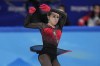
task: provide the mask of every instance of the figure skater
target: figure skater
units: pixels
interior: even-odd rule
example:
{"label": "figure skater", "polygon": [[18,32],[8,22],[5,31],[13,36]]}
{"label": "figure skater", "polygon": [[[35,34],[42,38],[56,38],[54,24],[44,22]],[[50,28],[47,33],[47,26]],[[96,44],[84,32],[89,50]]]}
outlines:
{"label": "figure skater", "polygon": [[[66,13],[58,10],[56,9],[51,9],[48,5],[44,4],[43,4],[39,6],[40,10],[45,12],[47,13],[48,23],[38,22],[31,22],[32,18],[32,15],[33,17],[36,11],[37,10],[33,7],[29,7],[29,12],[25,20],[24,26],[28,28],[36,28],[40,29],[40,30],[42,37],[43,42],[43,46],[42,50],[38,51],[40,52],[36,51],[39,55],[38,58],[38,59],[41,65],[42,66],[60,66],[60,63],[58,62],[57,55],[57,47],[62,33],[62,29],[66,21]],[[65,52],[69,52],[71,51],[67,51]]]}

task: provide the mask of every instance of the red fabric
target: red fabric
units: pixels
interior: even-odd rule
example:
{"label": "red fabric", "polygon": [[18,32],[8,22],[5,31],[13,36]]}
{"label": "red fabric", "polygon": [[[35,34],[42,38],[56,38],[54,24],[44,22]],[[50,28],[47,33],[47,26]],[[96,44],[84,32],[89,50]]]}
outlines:
{"label": "red fabric", "polygon": [[35,7],[29,7],[29,13],[31,14],[35,13],[36,10]]}
{"label": "red fabric", "polygon": [[[42,29],[42,36],[44,41],[47,43],[52,44],[57,46],[59,44],[57,43],[57,39],[60,40],[61,34],[63,33],[61,31],[60,29],[57,29],[55,31],[56,32],[56,37],[55,36],[53,32],[54,30],[54,29],[49,27],[47,28]],[[56,38],[58,38],[56,39]]]}
{"label": "red fabric", "polygon": [[56,34],[59,41],[62,33],[61,32],[61,30],[56,30]]}
{"label": "red fabric", "polygon": [[41,4],[43,5],[39,5],[41,6],[39,7],[42,11],[47,12],[49,12],[51,10],[50,6],[49,6],[45,4]]}

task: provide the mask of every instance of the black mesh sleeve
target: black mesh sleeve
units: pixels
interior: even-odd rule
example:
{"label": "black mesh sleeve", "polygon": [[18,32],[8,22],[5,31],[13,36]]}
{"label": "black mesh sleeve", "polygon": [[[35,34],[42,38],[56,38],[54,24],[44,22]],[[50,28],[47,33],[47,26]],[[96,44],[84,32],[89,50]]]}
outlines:
{"label": "black mesh sleeve", "polygon": [[[40,29],[44,27],[42,26],[46,25],[42,22],[36,22],[39,20],[35,19],[35,17],[31,17],[34,15],[28,14],[25,19],[24,27],[31,28],[40,28]],[[32,22],[33,18],[34,18],[34,22]]]}
{"label": "black mesh sleeve", "polygon": [[66,22],[67,16],[65,12],[59,11],[60,15],[60,18],[58,24],[60,29],[62,30],[63,27]]}

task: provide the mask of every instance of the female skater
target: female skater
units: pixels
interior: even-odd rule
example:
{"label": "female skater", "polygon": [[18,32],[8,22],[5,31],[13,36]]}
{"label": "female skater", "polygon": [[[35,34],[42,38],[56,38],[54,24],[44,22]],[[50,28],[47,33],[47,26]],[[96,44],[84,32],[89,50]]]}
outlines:
{"label": "female skater", "polygon": [[48,5],[44,4],[41,4],[39,8],[43,11],[47,13],[48,23],[46,24],[42,22],[36,22],[32,23],[31,21],[32,19],[32,15],[33,17],[36,11],[37,10],[33,7],[30,7],[29,9],[29,13],[27,17],[26,18],[24,26],[28,28],[36,28],[40,29],[41,35],[42,35],[43,43],[43,47],[41,51],[39,53],[38,59],[39,59],[41,66],[60,66],[60,64],[57,59],[57,47],[62,33],[62,29],[64,24],[65,24],[66,20],[66,14],[63,12],[55,9],[51,9]]}

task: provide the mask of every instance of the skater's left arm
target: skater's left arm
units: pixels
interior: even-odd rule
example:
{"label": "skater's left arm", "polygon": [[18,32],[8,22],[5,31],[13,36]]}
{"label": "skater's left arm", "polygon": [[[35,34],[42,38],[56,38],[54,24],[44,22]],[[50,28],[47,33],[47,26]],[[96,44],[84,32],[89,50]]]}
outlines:
{"label": "skater's left arm", "polygon": [[62,30],[63,27],[66,22],[67,14],[66,13],[62,11],[58,11],[60,14],[60,18],[58,24],[60,29]]}

